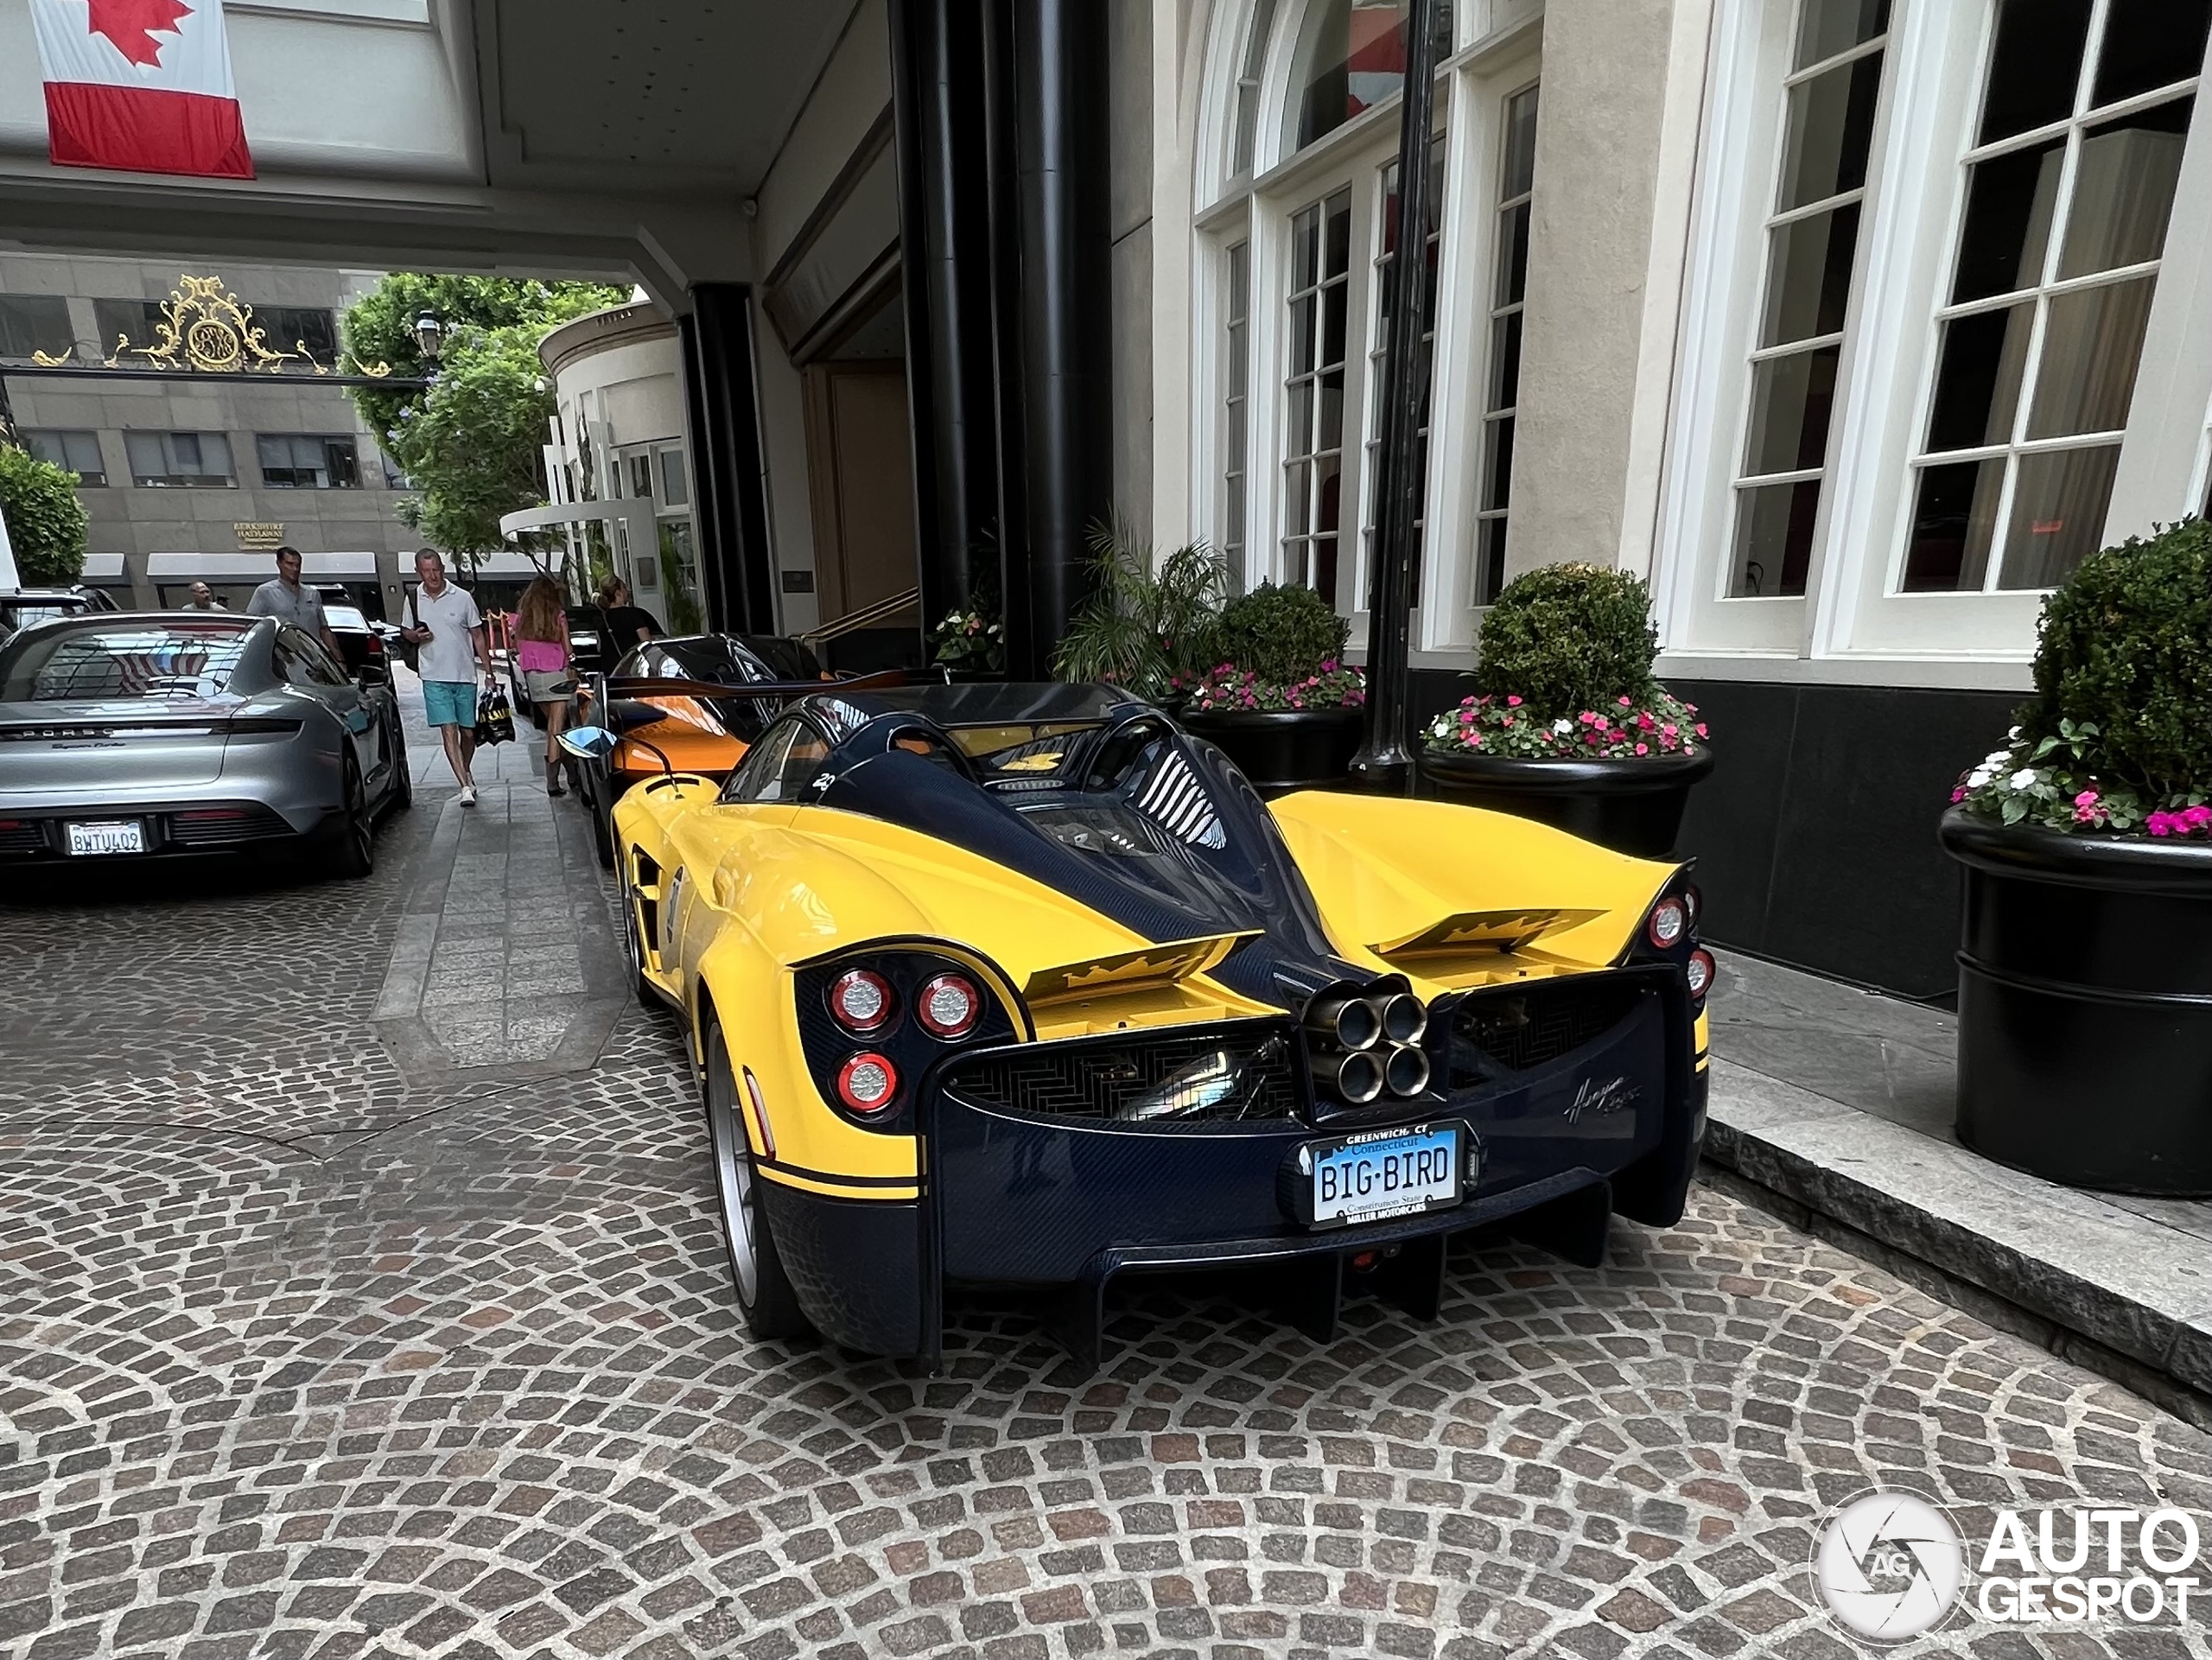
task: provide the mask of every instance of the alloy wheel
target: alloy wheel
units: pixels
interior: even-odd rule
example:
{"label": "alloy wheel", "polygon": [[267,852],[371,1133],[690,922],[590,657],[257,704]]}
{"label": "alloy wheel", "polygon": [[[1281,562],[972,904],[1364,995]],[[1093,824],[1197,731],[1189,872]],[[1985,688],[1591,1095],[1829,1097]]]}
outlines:
{"label": "alloy wheel", "polygon": [[717,1188],[732,1275],[741,1303],[750,1308],[758,1300],[760,1282],[759,1203],[750,1154],[737,1115],[734,1078],[726,1056],[717,1054],[710,1059],[708,1084],[708,1108]]}

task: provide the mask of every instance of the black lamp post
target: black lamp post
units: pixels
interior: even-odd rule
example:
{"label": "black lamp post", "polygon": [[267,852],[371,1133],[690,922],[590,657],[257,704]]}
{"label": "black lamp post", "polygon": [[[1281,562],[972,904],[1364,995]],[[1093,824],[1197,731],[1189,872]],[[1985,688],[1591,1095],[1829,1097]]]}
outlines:
{"label": "black lamp post", "polygon": [[434,364],[439,360],[446,331],[441,319],[432,313],[424,312],[416,319],[413,327],[413,334],[420,353],[426,359]]}
{"label": "black lamp post", "polygon": [[1405,793],[1412,785],[1414,761],[1407,742],[1409,615],[1418,533],[1415,521],[1421,490],[1419,429],[1427,384],[1428,302],[1426,262],[1435,48],[1435,0],[1408,0],[1405,79],[1402,91],[1395,254],[1389,276],[1391,318],[1382,372],[1376,576],[1370,610],[1364,737],[1350,770],[1356,783],[1377,792]]}

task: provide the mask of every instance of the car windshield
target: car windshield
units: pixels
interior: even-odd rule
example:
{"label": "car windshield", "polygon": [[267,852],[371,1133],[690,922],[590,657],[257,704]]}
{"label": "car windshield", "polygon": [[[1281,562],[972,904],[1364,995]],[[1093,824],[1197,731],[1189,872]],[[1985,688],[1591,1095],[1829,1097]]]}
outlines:
{"label": "car windshield", "polygon": [[367,632],[369,626],[364,613],[355,607],[325,604],[324,615],[328,626],[334,629],[345,629],[356,632]]}
{"label": "car windshield", "polygon": [[0,703],[213,696],[226,691],[251,631],[237,624],[133,621],[125,625],[72,628],[16,636],[0,650]]}

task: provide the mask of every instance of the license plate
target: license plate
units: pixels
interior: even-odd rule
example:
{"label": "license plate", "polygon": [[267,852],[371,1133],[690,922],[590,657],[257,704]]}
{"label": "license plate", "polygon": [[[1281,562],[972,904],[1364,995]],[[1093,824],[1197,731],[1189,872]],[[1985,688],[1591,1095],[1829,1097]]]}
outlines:
{"label": "license plate", "polygon": [[88,855],[142,853],[146,851],[143,825],[139,820],[104,822],[72,822],[66,824],[68,852],[73,855]]}
{"label": "license plate", "polygon": [[1342,1225],[1414,1214],[1457,1205],[1463,1197],[1464,1160],[1461,1127],[1456,1123],[1364,1134],[1300,1147],[1299,1164],[1311,1164],[1309,1224],[1315,1226]]}

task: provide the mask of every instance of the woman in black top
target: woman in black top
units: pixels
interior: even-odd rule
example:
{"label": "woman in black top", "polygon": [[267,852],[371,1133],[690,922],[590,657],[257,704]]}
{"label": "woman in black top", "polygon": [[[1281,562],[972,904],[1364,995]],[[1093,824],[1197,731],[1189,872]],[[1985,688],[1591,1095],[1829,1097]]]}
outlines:
{"label": "woman in black top", "polygon": [[638,644],[664,633],[658,622],[649,612],[632,604],[631,589],[619,576],[610,576],[599,585],[596,597],[607,620],[613,654],[617,656]]}

